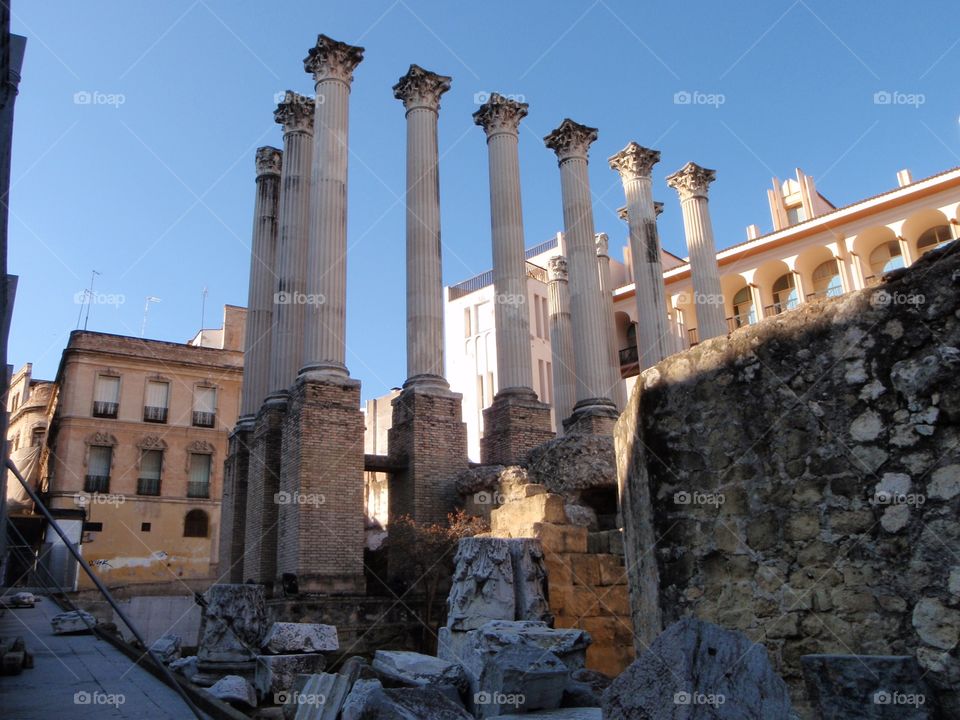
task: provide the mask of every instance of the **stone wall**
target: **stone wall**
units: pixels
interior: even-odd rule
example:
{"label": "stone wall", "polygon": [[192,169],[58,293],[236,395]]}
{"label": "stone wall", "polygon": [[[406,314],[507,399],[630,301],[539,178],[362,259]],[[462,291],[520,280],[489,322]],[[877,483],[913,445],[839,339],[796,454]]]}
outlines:
{"label": "stone wall", "polygon": [[766,646],[776,667],[785,677],[801,715],[809,717],[801,676],[800,656],[813,653],[914,655],[939,693],[947,716],[960,718],[958,640],[960,633],[960,444],[960,248],[926,254],[909,269],[886,277],[882,285],[836,299],[816,301],[671,357],[643,373],[616,431],[627,555],[637,639],[648,638],[676,619],[692,615],[743,631]]}

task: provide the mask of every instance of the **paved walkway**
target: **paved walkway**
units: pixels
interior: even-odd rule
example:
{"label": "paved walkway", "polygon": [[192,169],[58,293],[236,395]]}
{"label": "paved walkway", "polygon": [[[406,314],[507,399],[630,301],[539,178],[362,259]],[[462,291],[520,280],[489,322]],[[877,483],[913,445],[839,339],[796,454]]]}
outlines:
{"label": "paved walkway", "polygon": [[50,598],[40,598],[34,608],[6,609],[0,617],[0,636],[22,636],[35,659],[35,666],[16,676],[0,676],[0,715],[6,720],[89,720],[104,718],[129,718],[139,720],[158,720],[194,718],[190,711],[176,692],[133,662],[110,644],[90,634],[53,636],[49,619],[61,611]]}

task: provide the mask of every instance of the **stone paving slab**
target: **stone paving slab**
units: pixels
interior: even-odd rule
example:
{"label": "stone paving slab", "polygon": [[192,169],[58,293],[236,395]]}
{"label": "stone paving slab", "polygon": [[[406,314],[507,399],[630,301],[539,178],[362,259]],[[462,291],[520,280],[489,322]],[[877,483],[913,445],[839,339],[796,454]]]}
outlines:
{"label": "stone paving slab", "polygon": [[22,636],[35,659],[35,668],[23,671],[19,676],[0,676],[0,706],[4,720],[48,720],[52,718],[75,720],[127,718],[139,720],[159,720],[191,718],[192,714],[178,694],[147,671],[135,665],[115,647],[91,634],[53,636],[50,618],[62,611],[52,600],[43,596],[32,609],[6,610],[0,618],[0,636]]}

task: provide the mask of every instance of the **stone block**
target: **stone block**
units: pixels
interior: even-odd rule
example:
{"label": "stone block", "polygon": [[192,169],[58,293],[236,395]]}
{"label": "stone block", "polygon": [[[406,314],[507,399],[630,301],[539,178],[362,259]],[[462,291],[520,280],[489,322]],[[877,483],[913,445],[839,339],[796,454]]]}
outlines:
{"label": "stone block", "polygon": [[551,709],[559,707],[570,676],[570,669],[553,653],[531,645],[520,644],[507,647],[494,654],[486,655],[477,688],[471,699],[475,717],[480,718],[494,717],[506,712],[523,710],[527,712],[540,709]]}
{"label": "stone block", "polygon": [[151,645],[151,649],[155,655],[159,657],[164,664],[169,664],[180,657],[181,645],[181,637],[174,635],[165,635],[155,640]]}
{"label": "stone block", "polygon": [[245,705],[249,707],[256,707],[257,701],[254,689],[246,679],[237,675],[226,675],[206,690],[213,696],[222,701],[234,704]]}
{"label": "stone block", "polygon": [[552,553],[585,553],[587,549],[587,540],[588,532],[586,528],[567,525],[561,525],[545,523],[534,523],[529,530],[529,536],[540,540],[544,550],[548,557]]}
{"label": "stone block", "polygon": [[360,720],[367,703],[367,696],[375,690],[382,689],[382,685],[380,681],[375,679],[358,679],[353,686],[343,705],[341,713],[340,720]]}
{"label": "stone block", "polygon": [[515,620],[532,620],[550,622],[552,617],[546,596],[548,579],[543,550],[540,542],[534,539],[511,539],[506,541],[510,549],[514,578]]}
{"label": "stone block", "polygon": [[340,648],[336,628],[330,625],[311,623],[276,622],[271,625],[264,638],[262,648],[265,653],[272,654],[284,654],[334,652]]}
{"label": "stone block", "polygon": [[593,586],[600,584],[600,575],[599,562],[597,556],[585,553],[583,554],[572,554],[565,556],[570,564],[574,585]]}
{"label": "stone block", "polygon": [[555,494],[543,493],[505,503],[491,512],[491,534],[500,537],[517,537],[513,530],[517,528],[524,528],[539,522],[563,524],[567,523],[563,497]]}
{"label": "stone block", "polygon": [[623,555],[606,554],[596,556],[599,573],[599,584],[602,586],[627,584],[627,576]]}
{"label": "stone block", "polygon": [[206,603],[203,614],[198,653],[198,661],[201,667],[207,663],[225,662],[230,663],[252,661],[255,657],[250,648],[259,648],[266,629],[266,615],[265,594],[263,586],[250,584],[217,584],[210,587],[204,596]]}
{"label": "stone block", "polygon": [[473,720],[472,716],[460,705],[435,688],[429,687],[389,689],[370,687],[351,704],[351,716],[365,720],[419,720],[420,718],[434,720]]}
{"label": "stone block", "polygon": [[477,629],[491,620],[511,620],[515,619],[516,605],[514,590],[514,577],[510,547],[503,539],[470,537],[460,540],[455,561],[455,569],[448,601],[448,627],[461,631]]}
{"label": "stone block", "polygon": [[354,681],[344,675],[327,673],[298,676],[293,688],[287,695],[283,714],[293,720],[337,720]]}
{"label": "stone block", "polygon": [[279,693],[287,692],[293,688],[297,675],[310,675],[322,672],[326,665],[326,659],[323,655],[316,653],[304,653],[300,654],[274,655],[262,655],[257,657],[253,684],[259,698],[264,699],[270,699]]}
{"label": "stone block", "polygon": [[97,619],[92,615],[82,610],[75,610],[57,614],[51,618],[52,631],[55,635],[86,632],[92,632],[91,629],[97,625]]}
{"label": "stone block", "polygon": [[435,686],[446,685],[451,686],[462,692],[467,689],[467,680],[463,668],[459,663],[451,662],[443,659],[414,652],[377,650],[374,656],[372,667],[381,677],[410,686]]}

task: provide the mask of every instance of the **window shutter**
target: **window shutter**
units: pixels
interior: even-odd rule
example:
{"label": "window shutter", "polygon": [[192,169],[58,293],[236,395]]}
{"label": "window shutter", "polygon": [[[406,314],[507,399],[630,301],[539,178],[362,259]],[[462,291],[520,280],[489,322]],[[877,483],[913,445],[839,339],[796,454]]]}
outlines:
{"label": "window shutter", "polygon": [[150,407],[162,408],[166,409],[168,406],[168,397],[169,387],[168,383],[164,382],[149,381],[147,384],[147,390],[146,405]]}
{"label": "window shutter", "polygon": [[88,468],[89,474],[95,476],[101,476],[105,477],[110,475],[110,469],[112,454],[112,448],[103,446],[92,446],[89,453]]}
{"label": "window shutter", "polygon": [[191,458],[189,476],[190,483],[209,483],[210,473],[210,455],[204,454],[191,454]]}
{"label": "window shutter", "polygon": [[162,461],[162,451],[156,450],[144,450],[142,454],[139,477],[143,479],[158,480],[161,478]]}
{"label": "window shutter", "polygon": [[215,413],[216,405],[216,389],[208,387],[199,387],[195,389],[194,400],[194,412]]}
{"label": "window shutter", "polygon": [[109,376],[98,376],[96,387],[96,394],[95,398],[96,402],[119,403],[119,390],[120,378]]}

